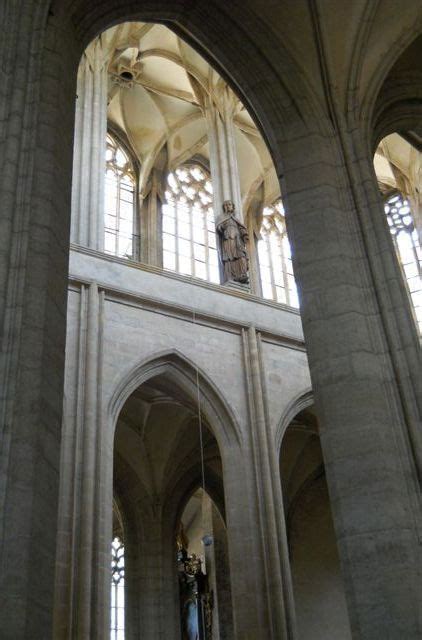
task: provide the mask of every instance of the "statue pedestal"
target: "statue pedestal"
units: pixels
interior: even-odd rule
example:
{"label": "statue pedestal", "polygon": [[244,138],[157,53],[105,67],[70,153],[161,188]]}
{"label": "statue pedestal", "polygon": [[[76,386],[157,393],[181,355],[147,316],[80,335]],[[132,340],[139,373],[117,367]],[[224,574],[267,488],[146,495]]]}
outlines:
{"label": "statue pedestal", "polygon": [[225,282],[223,286],[234,290],[240,291],[244,293],[250,293],[250,284],[242,283],[237,282],[233,280],[229,280]]}

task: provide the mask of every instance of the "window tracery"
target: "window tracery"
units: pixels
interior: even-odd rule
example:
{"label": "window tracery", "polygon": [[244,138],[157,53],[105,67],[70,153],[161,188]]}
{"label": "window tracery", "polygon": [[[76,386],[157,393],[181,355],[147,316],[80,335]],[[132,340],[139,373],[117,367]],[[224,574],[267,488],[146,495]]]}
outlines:
{"label": "window tracery", "polygon": [[216,283],[220,283],[213,206],[213,194],[211,181],[209,176],[203,168],[196,164],[194,165],[184,165],[169,173],[167,182],[166,201],[162,209],[163,241],[163,267],[184,274],[193,276]]}
{"label": "window tracery", "polygon": [[125,602],[124,585],[125,579],[124,556],[124,546],[122,540],[117,536],[112,540],[111,551],[111,615],[110,640],[125,640]]}
{"label": "window tracery", "polygon": [[422,251],[408,200],[398,193],[397,193],[387,199],[384,206],[386,216],[390,231],[396,251],[400,263],[413,305],[418,326],[419,332],[422,333]]}
{"label": "window tracery", "polygon": [[112,136],[107,135],[106,154],[105,196],[104,203],[104,225],[105,229],[104,244],[105,253],[127,258],[133,258],[135,248],[134,244],[135,192],[135,177],[132,164],[127,154]]}
{"label": "window tracery", "polygon": [[298,308],[299,306],[297,291],[292,265],[290,245],[288,240],[285,222],[284,208],[280,198],[272,205],[264,208],[261,230],[261,239],[258,243],[258,254],[263,297]]}

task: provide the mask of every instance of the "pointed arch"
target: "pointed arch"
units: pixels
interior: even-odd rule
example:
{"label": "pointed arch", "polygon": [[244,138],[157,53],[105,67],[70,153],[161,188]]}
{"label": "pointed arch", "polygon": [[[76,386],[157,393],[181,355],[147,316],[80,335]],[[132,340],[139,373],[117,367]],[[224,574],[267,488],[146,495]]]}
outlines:
{"label": "pointed arch", "polygon": [[154,357],[140,363],[125,375],[117,386],[108,406],[108,414],[110,418],[110,423],[114,432],[119,414],[126,401],[137,388],[149,380],[163,374],[174,383],[175,387],[182,391],[186,397],[196,404],[197,390],[196,382],[198,374],[201,409],[214,434],[221,452],[227,447],[238,446],[242,440],[239,424],[234,412],[212,380],[189,359],[180,353],[176,348],[158,354]]}
{"label": "pointed arch", "polygon": [[[168,494],[163,506],[164,520],[168,523],[172,530],[175,529],[177,522],[180,518],[187,503],[196,490],[201,489],[201,472],[199,464],[194,467],[189,468],[174,487],[171,493]],[[225,525],[226,519],[224,495],[224,480],[211,470],[207,469],[207,485],[205,491],[214,503]]]}
{"label": "pointed arch", "polygon": [[422,71],[420,67],[420,57],[422,53],[422,24],[414,29],[405,33],[399,41],[400,46],[392,47],[390,55],[386,57],[381,68],[383,72],[382,78],[373,90],[373,100],[370,115],[373,131],[373,148],[377,145],[383,137],[396,131],[407,131],[419,126],[422,116]]}
{"label": "pointed arch", "polygon": [[309,390],[300,393],[291,401],[285,410],[278,423],[276,431],[275,440],[276,451],[278,456],[280,455],[281,447],[284,435],[289,425],[298,413],[311,406],[314,404],[313,392],[312,389],[307,389]]}

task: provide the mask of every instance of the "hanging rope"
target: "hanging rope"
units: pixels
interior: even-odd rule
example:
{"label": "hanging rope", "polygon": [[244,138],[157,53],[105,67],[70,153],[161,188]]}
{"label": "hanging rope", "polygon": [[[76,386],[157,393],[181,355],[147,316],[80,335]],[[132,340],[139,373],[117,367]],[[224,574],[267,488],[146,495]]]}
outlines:
{"label": "hanging rope", "polygon": [[[195,363],[196,375],[197,405],[198,415],[199,440],[200,446],[201,477],[202,481],[203,498],[201,504],[201,511],[202,527],[204,535],[202,541],[204,547],[210,546],[213,542],[213,536],[206,532],[207,527],[206,527],[203,501],[206,493],[205,470],[204,457],[203,434],[201,405],[200,396],[199,369]],[[193,325],[196,325],[195,311],[192,309],[192,321]],[[204,568],[205,566],[206,556],[204,556]]]}
{"label": "hanging rope", "polygon": [[[196,379],[197,401],[198,423],[199,432],[200,454],[201,470],[202,488],[204,493],[206,492],[205,473],[204,458],[203,439],[202,418],[200,396],[199,369],[197,365],[195,365],[196,373]],[[196,311],[192,310],[192,322],[196,327],[196,321],[195,312]]]}

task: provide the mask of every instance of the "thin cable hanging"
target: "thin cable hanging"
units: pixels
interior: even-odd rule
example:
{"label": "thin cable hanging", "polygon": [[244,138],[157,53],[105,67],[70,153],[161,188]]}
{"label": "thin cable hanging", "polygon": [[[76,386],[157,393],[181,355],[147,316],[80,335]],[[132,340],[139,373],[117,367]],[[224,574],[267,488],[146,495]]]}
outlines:
{"label": "thin cable hanging", "polygon": [[[205,496],[206,493],[205,468],[204,461],[203,431],[200,393],[199,370],[197,364],[195,364],[196,376],[197,404],[198,425],[199,433],[200,454],[202,489]],[[203,501],[201,504],[202,526],[205,535],[202,538],[202,542],[205,547],[212,545],[213,541],[212,535],[206,532],[203,504]],[[193,325],[196,325],[196,320],[195,311],[192,309],[192,321]]]}

